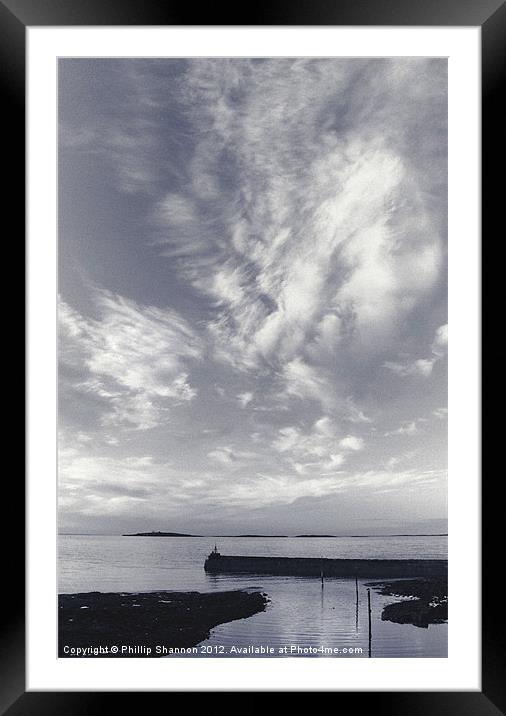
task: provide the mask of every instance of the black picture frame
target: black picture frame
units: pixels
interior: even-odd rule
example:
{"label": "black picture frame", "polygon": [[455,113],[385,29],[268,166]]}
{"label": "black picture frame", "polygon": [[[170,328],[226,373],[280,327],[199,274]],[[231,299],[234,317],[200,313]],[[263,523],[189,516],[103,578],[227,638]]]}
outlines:
{"label": "black picture frame", "polygon": [[[494,246],[495,231],[500,227],[502,182],[494,179],[504,167],[501,148],[503,117],[500,104],[506,49],[506,6],[502,0],[313,0],[265,0],[243,8],[212,4],[200,6],[150,0],[0,0],[0,82],[3,102],[4,140],[13,150],[5,203],[12,215],[25,216],[25,48],[26,28],[35,26],[116,25],[221,25],[480,26],[482,33],[482,141],[483,244],[482,267],[487,280],[487,244]],[[393,714],[478,714],[489,715],[506,713],[504,647],[506,640],[497,582],[502,522],[499,515],[501,481],[486,471],[486,459],[493,444],[492,426],[486,422],[483,412],[483,470],[490,478],[482,481],[483,530],[482,535],[482,692],[338,692],[334,708],[372,709]],[[19,472],[11,471],[5,501],[16,525],[16,535],[3,549],[4,591],[9,587],[9,607],[1,612],[2,626],[0,652],[0,709],[9,716],[65,713],[73,715],[110,712],[112,707],[121,708],[119,701],[129,700],[127,706],[147,709],[146,698],[163,697],[168,694],[108,692],[25,692],[24,547],[21,526],[24,522],[24,482]],[[488,281],[482,295],[482,327],[486,332],[494,303]],[[18,221],[16,232],[21,234],[23,223]],[[23,246],[23,239],[20,234],[16,240]],[[483,399],[487,395],[484,384]]]}

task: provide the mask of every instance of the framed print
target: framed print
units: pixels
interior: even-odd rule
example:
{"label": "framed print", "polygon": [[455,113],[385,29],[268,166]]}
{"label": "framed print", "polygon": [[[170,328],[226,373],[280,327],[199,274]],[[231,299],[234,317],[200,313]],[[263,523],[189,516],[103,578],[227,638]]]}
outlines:
{"label": "framed print", "polygon": [[[22,95],[26,87],[27,373],[26,616],[9,614],[2,662],[4,707],[9,714],[110,710],[110,700],[169,691],[337,691],[401,713],[417,708],[419,713],[498,713],[506,708],[501,679],[500,626],[488,607],[497,552],[496,486],[481,481],[480,296],[481,237],[480,170],[483,165],[484,231],[492,227],[496,186],[490,178],[496,155],[500,69],[504,58],[504,5],[469,5],[400,3],[379,12],[378,4],[290,7],[274,4],[225,20],[217,8],[189,24],[185,11],[132,2],[117,4],[2,2],[3,74],[12,138],[24,145]],[[12,578],[21,584],[19,544],[10,553]],[[23,197],[21,163],[10,186],[19,206]]]}

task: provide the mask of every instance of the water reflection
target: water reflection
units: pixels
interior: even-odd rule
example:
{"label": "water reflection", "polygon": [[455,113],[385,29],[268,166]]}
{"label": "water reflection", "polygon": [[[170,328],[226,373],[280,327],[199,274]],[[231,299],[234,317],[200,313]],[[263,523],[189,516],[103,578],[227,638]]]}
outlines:
{"label": "water reflection", "polygon": [[[418,656],[425,657],[446,657],[447,625],[434,625],[429,628],[422,639],[415,633],[417,629],[413,625],[388,623],[381,620],[381,613],[385,604],[396,598],[368,594],[364,581],[352,579],[325,579],[323,590],[320,578],[234,575],[214,575],[208,579],[217,589],[232,588],[257,587],[266,592],[271,600],[266,610],[249,618],[221,625],[215,628],[206,644],[224,646],[227,650],[232,646],[255,646],[268,645],[278,649],[295,646],[318,648],[324,647],[340,650],[332,656],[354,658]],[[360,627],[360,608],[362,604],[367,618],[364,622],[365,628]],[[324,653],[317,653],[310,656],[329,656]],[[319,603],[319,609],[315,610],[315,603]],[[369,612],[369,598],[372,606]]]}

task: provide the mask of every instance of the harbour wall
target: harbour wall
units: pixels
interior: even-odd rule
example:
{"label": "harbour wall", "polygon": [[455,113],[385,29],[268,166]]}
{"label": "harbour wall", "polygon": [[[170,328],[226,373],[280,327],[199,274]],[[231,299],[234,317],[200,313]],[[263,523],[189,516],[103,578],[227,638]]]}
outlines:
{"label": "harbour wall", "polygon": [[210,557],[205,561],[204,568],[206,572],[215,573],[232,573],[265,574],[297,576],[351,577],[372,578],[414,577],[447,576],[447,560],[393,559],[344,559],[269,557],[231,556],[221,555]]}

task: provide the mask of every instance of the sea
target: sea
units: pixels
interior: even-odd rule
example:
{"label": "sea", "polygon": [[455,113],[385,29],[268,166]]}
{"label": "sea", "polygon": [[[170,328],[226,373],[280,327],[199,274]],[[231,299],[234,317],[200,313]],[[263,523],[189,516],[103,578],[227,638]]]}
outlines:
{"label": "sea", "polygon": [[[59,535],[58,586],[59,593],[100,592],[194,591],[205,592],[248,589],[265,591],[270,601],[265,611],[247,618],[226,623],[213,628],[209,638],[200,644],[196,652],[186,657],[290,657],[377,658],[447,658],[447,624],[430,625],[426,628],[381,620],[383,607],[400,599],[393,596],[382,596],[364,580],[358,581],[358,605],[354,579],[325,578],[322,589],[321,578],[256,575],[207,574],[204,570],[204,561],[216,543],[219,551],[225,555],[384,559],[447,559],[447,536],[310,537],[298,538],[257,537],[134,537],[91,535]],[[371,636],[369,640],[368,588],[371,602]]]}

